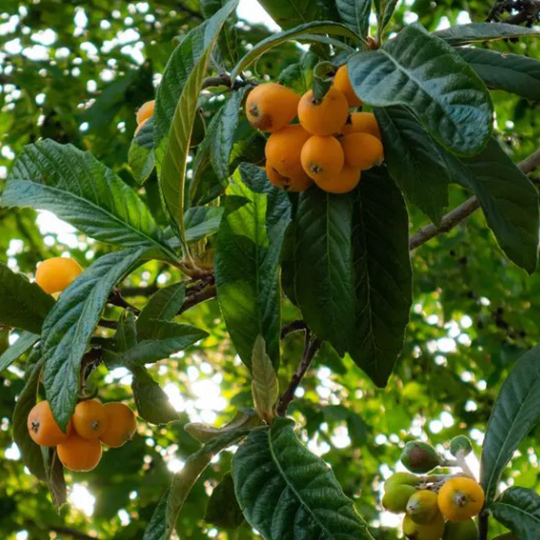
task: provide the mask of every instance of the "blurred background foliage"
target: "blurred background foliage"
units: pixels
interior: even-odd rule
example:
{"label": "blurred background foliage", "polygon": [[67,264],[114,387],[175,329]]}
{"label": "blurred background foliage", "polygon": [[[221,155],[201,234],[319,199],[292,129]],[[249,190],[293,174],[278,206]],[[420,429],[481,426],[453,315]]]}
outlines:
{"label": "blurred background foliage", "polygon": [[[346,493],[355,500],[358,510],[374,526],[377,539],[398,539],[397,519],[381,511],[380,498],[382,481],[397,465],[401,447],[410,437],[428,439],[440,448],[456,434],[468,434],[479,446],[495,396],[518,356],[540,341],[540,272],[530,277],[507,261],[500,251],[479,212],[449,234],[432,240],[412,254],[415,271],[415,301],[405,345],[396,371],[386,389],[378,390],[349,359],[340,359],[328,346],[322,349],[290,410],[303,428],[304,441],[332,466]],[[138,106],[152,97],[175,41],[203,19],[198,1],[158,0],[132,3],[115,0],[2,0],[0,20],[0,188],[17,153],[27,144],[45,136],[89,150],[134,186],[126,161]],[[107,451],[97,469],[88,474],[68,474],[71,502],[57,514],[44,487],[25,471],[12,438],[10,422],[15,401],[23,385],[24,361],[10,368],[0,379],[0,538],[26,540],[93,538],[122,540],[142,538],[144,528],[172,475],[198,446],[182,429],[187,421],[202,421],[218,425],[230,419],[238,407],[251,405],[248,372],[236,357],[214,300],[183,314],[182,319],[210,331],[210,337],[181,357],[165,360],[150,369],[181,416],[179,421],[162,428],[140,423],[138,437],[121,449]],[[47,213],[0,209],[0,261],[32,278],[37,262],[46,257],[69,253],[85,266],[110,249],[80,234]],[[533,152],[540,139],[538,105],[501,92],[494,94],[499,135],[517,162]],[[409,0],[400,2],[390,32],[417,20],[430,30],[468,21],[484,21],[491,5],[481,0]],[[194,489],[177,525],[183,539],[250,539],[256,535],[245,526],[236,532],[221,531],[202,521],[210,492],[229,469],[231,453],[225,451]],[[507,471],[506,482],[540,491],[538,463],[540,428],[527,439]],[[170,269],[151,262],[125,282],[125,292],[139,307],[146,301],[140,290],[172,283],[182,277]],[[102,367],[91,378],[102,400],[131,400],[130,377],[121,369],[109,373]],[[300,57],[303,50],[289,43],[264,56],[255,67],[254,76],[276,78]],[[273,30],[253,21],[260,7],[252,0],[243,3],[245,18],[237,22],[241,53]],[[303,345],[301,335],[293,334],[283,342],[282,389],[296,367]],[[488,46],[540,59],[540,40],[524,40],[518,43],[498,42]],[[155,179],[150,179],[141,193],[154,209],[159,203]],[[411,231],[426,224],[426,218],[411,207]],[[451,207],[461,203],[467,195],[455,186],[451,194]],[[0,352],[16,337],[0,328]],[[284,323],[299,317],[294,307],[284,303]],[[492,533],[503,531],[494,523]]]}

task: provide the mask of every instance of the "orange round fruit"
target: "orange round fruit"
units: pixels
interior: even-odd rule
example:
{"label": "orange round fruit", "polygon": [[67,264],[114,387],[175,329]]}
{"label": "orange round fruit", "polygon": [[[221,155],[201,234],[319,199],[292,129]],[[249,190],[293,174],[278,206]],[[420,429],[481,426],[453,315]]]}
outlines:
{"label": "orange round fruit", "polygon": [[304,145],[302,149],[301,158],[303,168],[307,175],[311,178],[315,180],[319,179],[323,181],[330,182],[334,177],[340,173],[344,165],[344,152],[342,147],[338,140],[332,136],[324,137],[314,135]]}
{"label": "orange round fruit", "polygon": [[246,115],[251,125],[255,128],[265,132],[275,132],[280,130],[290,123],[297,114],[297,109],[300,98],[295,92],[277,83],[265,83],[254,88],[249,94],[246,103]]}
{"label": "orange round fruit", "polygon": [[440,490],[438,496],[438,501],[439,509],[447,520],[453,522],[459,522],[466,521],[480,513],[484,504],[485,495],[482,488],[474,479],[466,477],[458,477],[446,481]]}
{"label": "orange round fruit", "polygon": [[103,433],[99,437],[100,441],[107,446],[115,448],[123,446],[126,442],[132,438],[137,428],[137,421],[135,413],[125,404],[118,402],[113,402],[104,404],[107,420],[107,427]]}
{"label": "orange round fruit", "polygon": [[79,264],[73,259],[62,257],[54,257],[43,261],[39,264],[36,271],[35,282],[48,294],[58,293],[64,290],[81,274],[83,270]]}
{"label": "orange round fruit", "polygon": [[381,135],[379,126],[375,116],[373,113],[363,112],[357,112],[351,114],[348,119],[342,130],[342,134],[347,134],[359,132],[371,134],[381,140]]}
{"label": "orange round fruit", "polygon": [[339,133],[345,124],[349,114],[349,107],[347,99],[343,93],[334,88],[330,88],[322,100],[315,100],[312,90],[308,91],[301,99],[298,106],[298,116],[301,124],[308,132],[314,135],[327,136]]}
{"label": "orange round fruit", "polygon": [[136,136],[143,127],[148,121],[150,119],[146,119],[138,125],[135,130],[134,135]]}
{"label": "orange round fruit", "polygon": [[361,178],[361,171],[358,169],[352,168],[345,165],[338,175],[334,176],[330,181],[324,181],[321,179],[316,179],[315,183],[323,190],[330,193],[341,194],[352,191],[358,184]]}
{"label": "orange round fruit", "polygon": [[108,426],[108,420],[105,407],[98,400],[93,399],[82,401],[77,404],[72,419],[74,429],[79,436],[88,439],[97,439],[104,433]]}
{"label": "orange round fruit", "polygon": [[62,443],[57,446],[57,450],[58,456],[62,464],[68,469],[75,472],[87,472],[93,470],[98,464],[102,455],[102,450],[101,445],[98,439],[94,439],[90,440],[73,433]]}
{"label": "orange round fruit", "polygon": [[383,159],[383,146],[379,139],[367,133],[351,133],[343,137],[341,141],[347,166],[364,170],[369,169],[381,163]]}
{"label": "orange round fruit", "polygon": [[53,447],[65,441],[70,433],[72,425],[70,420],[67,427],[66,434],[62,431],[55,421],[48,401],[41,401],[32,408],[27,419],[27,427],[30,436],[34,442],[41,446]]}
{"label": "orange round fruit", "polygon": [[344,94],[349,104],[349,107],[358,107],[364,104],[362,101],[356,94],[352,86],[348,73],[348,69],[347,65],[342,65],[337,71],[335,75],[333,83],[333,87],[335,88]]}
{"label": "orange round fruit", "polygon": [[140,126],[147,120],[154,115],[155,104],[155,100],[150,100],[152,101],[145,102],[138,110],[136,114],[136,123]]}
{"label": "orange round fruit", "polygon": [[292,192],[304,192],[313,184],[313,180],[303,172],[299,175],[287,176],[281,175],[271,161],[267,161],[265,168],[267,176],[271,184],[280,189]]}

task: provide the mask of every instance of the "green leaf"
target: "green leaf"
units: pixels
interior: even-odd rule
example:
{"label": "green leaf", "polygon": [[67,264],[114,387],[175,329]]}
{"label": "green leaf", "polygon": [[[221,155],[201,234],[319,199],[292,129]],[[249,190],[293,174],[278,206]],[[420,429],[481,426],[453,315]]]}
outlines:
{"label": "green leaf", "polygon": [[218,231],[224,211],[224,207],[204,206],[196,206],[188,209],[185,214],[186,234],[186,238],[188,242],[195,242],[214,234]]}
{"label": "green leaf", "polygon": [[142,310],[137,319],[137,329],[139,337],[143,339],[151,336],[151,332],[147,331],[145,327],[152,319],[156,319],[164,321],[170,321],[177,315],[184,302],[186,293],[185,283],[179,282],[158,290],[149,300]]}
{"label": "green leaf", "polygon": [[135,318],[133,313],[130,309],[125,309],[119,319],[117,326],[117,330],[114,337],[114,345],[116,351],[123,352],[137,345],[137,328]]}
{"label": "green leaf", "polygon": [[380,19],[379,23],[383,30],[390,21],[395,10],[398,0],[386,0],[384,7],[384,10]]}
{"label": "green leaf", "polygon": [[356,364],[363,369],[378,386],[385,387],[402,347],[412,301],[412,272],[409,253],[408,218],[407,211],[402,195],[383,168],[378,168],[364,173],[359,188],[354,214],[354,258],[356,301],[355,307],[356,313],[353,335],[353,344],[348,351]]}
{"label": "green leaf", "polygon": [[459,48],[457,51],[490,88],[503,90],[534,101],[540,101],[540,61],[525,56],[508,53],[502,54],[496,51],[474,48]]}
{"label": "green leaf", "polygon": [[369,19],[371,8],[372,0],[336,0],[336,5],[343,23],[364,38],[367,36],[369,29]]}
{"label": "green leaf", "polygon": [[[237,18],[234,13],[227,21],[223,29],[219,40],[219,44],[222,55],[234,64],[237,60],[238,48],[238,37],[236,28]],[[209,18],[213,15],[226,4],[228,0],[201,0],[200,4],[202,12],[205,18]]]}
{"label": "green leaf", "polygon": [[434,33],[434,35],[442,39],[455,46],[501,39],[540,36],[540,32],[534,28],[528,28],[517,25],[501,23],[471,23],[469,24],[452,26],[448,28]]}
{"label": "green leaf", "polygon": [[129,187],[112,171],[99,162],[88,152],[83,152],[71,145],[61,145],[49,139],[25,147],[13,167],[3,197],[3,206],[24,206],[51,211],[89,236],[106,243],[127,247],[146,245],[152,245],[169,254],[174,260],[176,256],[163,240],[162,235],[148,209],[134,191]]}
{"label": "green leaf", "polygon": [[475,155],[485,146],[491,134],[493,109],[489,93],[481,80],[453,48],[445,42],[430,34],[417,23],[408,26],[379,50],[358,53],[349,60],[349,75],[356,93],[364,102],[373,106],[385,107],[393,105],[402,105],[411,109],[433,137],[454,153],[464,155]]}
{"label": "green leaf", "polygon": [[253,409],[240,409],[232,420],[223,427],[218,428],[205,424],[196,422],[194,423],[189,423],[184,426],[184,430],[194,439],[204,444],[226,433],[240,428],[255,427],[260,425],[261,421],[259,417]]}
{"label": "green leaf", "polygon": [[520,357],[515,366],[503,385],[494,406],[488,424],[483,445],[481,464],[481,483],[485,491],[487,504],[491,503],[495,496],[502,472],[510,460],[523,439],[537,423],[540,416],[540,345]]}
{"label": "green leaf", "polygon": [[[194,485],[202,473],[210,464],[213,458],[223,450],[237,443],[249,433],[249,429],[241,429],[228,432],[208,443],[196,452],[188,457],[182,470],[175,475],[168,495],[167,502],[165,526],[160,536],[154,535],[147,538],[154,540],[169,540],[175,527],[176,521],[189,494]],[[160,504],[156,511],[161,517],[163,514],[163,510]],[[158,521],[152,518],[151,523]]]}
{"label": "green leaf", "polygon": [[47,480],[47,484],[49,488],[53,502],[57,510],[64,504],[67,502],[67,487],[65,482],[63,465],[59,459],[57,453],[56,448],[50,448],[42,447],[41,450],[45,467],[45,471]]}
{"label": "green leaf", "polygon": [[150,521],[148,524],[144,533],[143,540],[163,540],[165,537],[165,531],[167,527],[167,509],[170,492],[170,488],[168,488],[162,497],[153,513]]}
{"label": "green leaf", "polygon": [[285,29],[289,29],[297,26],[301,24],[316,20],[323,20],[337,16],[333,2],[326,0],[261,0],[260,3],[278,25]]}
{"label": "green leaf", "polygon": [[147,180],[153,171],[155,166],[153,143],[153,117],[147,120],[132,141],[130,147],[128,157],[128,162],[136,182],[141,185]]}
{"label": "green leaf", "polygon": [[306,41],[315,40],[317,35],[337,35],[349,38],[355,41],[361,41],[361,37],[343,24],[326,21],[311,22],[313,23],[304,24],[283,32],[272,35],[261,41],[248,51],[235,67],[230,77],[234,80],[243,71],[263,54],[269,50],[288,41],[301,39]]}
{"label": "green leaf", "polygon": [[40,338],[40,336],[36,334],[28,332],[22,332],[15,343],[8,348],[0,357],[0,373],[7,368],[21,356],[33,347]]}
{"label": "green leaf", "polygon": [[540,529],[540,497],[534,490],[517,487],[512,487],[505,491],[502,495],[491,504],[490,509],[494,517],[506,527],[512,531],[522,540],[537,540]]}
{"label": "green leaf", "polygon": [[33,441],[29,434],[27,426],[27,421],[28,415],[37,402],[37,396],[40,378],[43,367],[43,359],[40,359],[32,368],[22,391],[18,398],[14,408],[12,421],[13,427],[13,438],[21,454],[23,463],[30,471],[35,476],[41,480],[45,481],[47,479],[43,457],[40,446]]}
{"label": "green leaf", "polygon": [[473,158],[461,161],[447,153],[445,159],[453,178],[475,193],[485,214],[488,225],[494,233],[501,248],[509,259],[530,273],[536,269],[538,260],[539,205],[537,190],[531,182],[517,167],[496,140],[492,139],[481,153]]}
{"label": "green leaf", "polygon": [[134,367],[130,369],[133,375],[132,388],[134,400],[137,408],[138,414],[146,421],[153,424],[166,424],[173,421],[178,420],[178,414],[173,407],[170,402],[167,395],[160,387],[158,383],[153,379],[144,367]]}
{"label": "green leaf", "polygon": [[294,256],[295,266],[294,286],[295,296],[305,321],[309,327],[319,338],[330,342],[341,356],[348,350],[351,337],[355,330],[354,325],[355,312],[354,305],[353,258],[351,242],[354,194],[334,195],[313,187],[300,196],[295,222],[296,231]]}
{"label": "green leaf", "polygon": [[5,264],[0,263],[0,323],[9,326],[26,330],[35,334],[40,334],[43,322],[55,303],[53,297],[47,294],[35,283],[31,283],[21,275],[14,273]]}
{"label": "green leaf", "polygon": [[258,415],[269,424],[275,415],[275,408],[279,395],[279,387],[277,377],[271,360],[267,353],[264,338],[259,335],[256,339],[254,344],[251,363],[252,381],[252,393],[255,409]]}
{"label": "green leaf", "polygon": [[204,77],[208,69],[211,54],[217,41],[220,32],[227,19],[235,10],[239,0],[231,0],[212,17],[189,32],[171,55],[157,93],[154,122],[154,144],[160,185],[166,205],[173,222],[177,226],[184,248],[187,243],[183,218],[184,208],[186,169],[191,137],[198,106],[198,100]]}
{"label": "green leaf", "polygon": [[267,351],[275,367],[279,362],[280,318],[279,258],[285,230],[290,220],[290,204],[286,193],[270,185],[263,170],[253,164],[243,164],[234,176],[227,194],[226,209],[216,241],[215,276],[219,302],[227,327],[240,358],[249,368],[254,344],[260,334],[266,342]]}
{"label": "green leaf", "polygon": [[376,109],[375,113],[382,133],[385,156],[385,161],[391,176],[408,199],[419,208],[436,224],[440,222],[445,208],[448,204],[448,185],[451,180],[447,170],[445,162],[438,147],[412,114],[404,107],[394,107]]}
{"label": "green leaf", "polygon": [[244,521],[244,517],[237,501],[234,489],[234,483],[231,474],[227,473],[219,484],[214,489],[209,500],[204,519],[206,522],[227,530],[233,530],[239,527]]}
{"label": "green leaf", "polygon": [[106,254],[98,259],[94,264],[85,270],[69,288],[64,291],[44,322],[43,329],[42,351],[45,362],[44,378],[46,394],[55,418],[60,428],[65,429],[75,407],[77,394],[79,389],[79,374],[81,361],[112,289],[127,273],[140,264],[148,247]]}
{"label": "green leaf", "polygon": [[149,337],[140,341],[133,347],[123,352],[116,353],[106,352],[105,361],[109,368],[120,366],[128,368],[142,366],[168,358],[173,354],[183,350],[207,336],[206,332],[192,326],[165,321],[151,319],[144,325],[144,334]]}
{"label": "green leaf", "polygon": [[235,486],[236,495],[247,521],[267,540],[296,540],[320,538],[331,540],[372,540],[366,524],[356,512],[351,500],[347,498],[328,465],[321,459],[310,453],[295,436],[292,426],[294,422],[283,418],[275,418],[269,431],[257,431],[250,434],[245,442],[234,455],[232,472]]}

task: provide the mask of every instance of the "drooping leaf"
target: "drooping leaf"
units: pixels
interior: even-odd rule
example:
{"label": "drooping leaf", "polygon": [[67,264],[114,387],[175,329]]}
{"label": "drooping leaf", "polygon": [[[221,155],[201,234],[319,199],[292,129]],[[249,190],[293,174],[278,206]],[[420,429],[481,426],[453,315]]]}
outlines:
{"label": "drooping leaf", "polygon": [[246,519],[252,527],[259,531],[266,540],[304,540],[318,538],[348,540],[372,540],[367,525],[355,511],[352,501],[346,497],[330,468],[323,460],[310,453],[294,434],[292,421],[284,418],[275,418],[269,431],[254,431],[239,448],[234,457],[232,471],[237,499]]}
{"label": "drooping leaf", "polygon": [[324,192],[313,186],[306,192],[301,194],[295,221],[294,257],[295,263],[294,290],[296,299],[307,324],[320,339],[329,341],[341,355],[348,350],[354,330],[354,320],[355,316],[354,301],[353,255],[351,246],[354,199],[353,194],[337,195]]}
{"label": "drooping leaf", "polygon": [[486,494],[486,499],[488,504],[495,498],[496,492],[502,472],[510,460],[523,439],[537,423],[540,417],[540,345],[526,353],[520,358],[504,384],[494,405],[488,424],[482,450],[481,469],[481,482]]}
{"label": "drooping leaf", "polygon": [[58,425],[64,430],[73,412],[79,387],[79,373],[81,361],[112,289],[128,272],[140,263],[148,248],[131,248],[131,249],[108,254],[101,257],[91,266],[83,272],[73,284],[60,295],[59,299],[45,320],[43,327],[42,351],[45,364],[44,374],[46,395]]}
{"label": "drooping leaf", "polygon": [[254,344],[260,334],[265,340],[268,354],[277,367],[279,360],[280,308],[279,285],[279,257],[285,230],[290,219],[290,204],[286,193],[275,188],[268,183],[264,171],[252,164],[244,164],[234,175],[228,193],[225,212],[216,241],[215,275],[219,302],[230,335],[241,359],[249,368]]}
{"label": "drooping leaf", "polygon": [[167,395],[161,388],[144,367],[134,367],[130,369],[133,375],[132,386],[133,395],[138,413],[145,421],[156,425],[169,423],[178,419],[178,414],[173,407],[169,400]]}
{"label": "drooping leaf", "polygon": [[445,162],[438,147],[416,119],[413,114],[404,107],[394,107],[379,108],[375,111],[382,134],[385,153],[385,161],[391,176],[409,200],[418,207],[435,223],[439,222],[448,203],[448,186],[450,179]]}
{"label": "drooping leaf", "polygon": [[33,367],[30,372],[25,385],[15,405],[12,421],[13,427],[13,438],[21,454],[23,462],[33,475],[41,480],[45,481],[47,480],[44,461],[40,446],[33,441],[29,434],[27,426],[27,421],[28,415],[37,402],[37,395],[40,377],[43,367],[43,361],[41,358]]}
{"label": "drooping leaf", "polygon": [[137,319],[137,326],[138,336],[142,339],[150,337],[152,332],[146,330],[145,326],[153,319],[157,320],[168,321],[172,320],[178,313],[185,299],[186,291],[185,283],[179,282],[158,290],[149,300],[142,310]]}
{"label": "drooping leaf", "polygon": [[371,8],[372,0],[336,0],[336,5],[343,23],[364,38],[366,37],[369,29],[369,19]]}
{"label": "drooping leaf", "polygon": [[[384,29],[390,21],[397,5],[398,0],[386,0],[384,3],[384,9],[382,12],[379,23],[382,27]],[[383,0],[378,0],[381,1]]]}
{"label": "drooping leaf", "polygon": [[471,23],[469,24],[452,26],[446,29],[435,32],[434,35],[442,39],[455,46],[494,40],[514,38],[540,36],[540,32],[534,28],[529,28],[517,25],[502,23]]}
{"label": "drooping leaf", "polygon": [[[234,64],[237,60],[238,48],[238,37],[236,28],[237,18],[234,14],[229,17],[222,31],[219,41],[219,46],[222,56]],[[227,3],[228,0],[201,0],[200,5],[204,16],[208,19]]]}
{"label": "drooping leaf", "polygon": [[285,29],[291,29],[294,27],[317,20],[338,19],[338,15],[335,11],[335,6],[332,0],[261,0],[260,3],[278,25]]}
{"label": "drooping leaf", "polygon": [[517,487],[512,487],[501,493],[503,494],[490,505],[490,510],[495,518],[505,526],[516,534],[520,540],[537,540],[540,529],[540,495],[533,490]]}
{"label": "drooping leaf", "polygon": [[26,280],[23,276],[13,272],[6,266],[0,262],[0,323],[9,326],[22,329],[35,334],[40,334],[43,322],[55,303],[52,297],[44,292],[39,286]]}
{"label": "drooping leaf", "polygon": [[279,396],[279,387],[277,377],[271,360],[266,351],[264,339],[259,335],[256,339],[254,344],[251,363],[252,381],[252,393],[255,409],[260,417],[268,423],[272,421],[276,404]]}
{"label": "drooping leaf", "polygon": [[28,332],[22,332],[15,343],[8,348],[0,357],[0,373],[7,368],[21,356],[34,346],[40,338],[40,336],[36,334]]}
{"label": "drooping leaf", "polygon": [[540,61],[525,56],[508,53],[502,54],[498,52],[479,48],[458,48],[458,52],[469,64],[477,74],[481,77],[488,87],[513,93],[534,101],[540,101]]}
{"label": "drooping leaf", "polygon": [[183,222],[186,172],[186,166],[192,132],[198,106],[198,97],[202,87],[203,80],[208,68],[212,51],[217,41],[220,31],[227,19],[237,8],[238,0],[231,0],[210,18],[189,32],[171,55],[157,93],[154,123],[154,143],[159,180],[165,202],[173,223],[177,226],[182,243],[186,247],[185,226]]}
{"label": "drooping leaf", "polygon": [[220,528],[231,530],[238,528],[244,521],[244,517],[237,501],[234,489],[234,483],[231,474],[227,473],[218,485],[213,490],[207,507],[204,519],[206,522],[214,525]]}
{"label": "drooping leaf", "polygon": [[59,459],[56,448],[50,448],[42,447],[41,449],[45,466],[45,472],[48,485],[54,505],[58,509],[67,502],[67,488],[64,476],[64,469],[63,465]]}
{"label": "drooping leaf", "polygon": [[114,338],[114,347],[117,352],[123,352],[137,345],[137,328],[134,314],[131,310],[125,309],[118,320],[117,329]]}
{"label": "drooping leaf", "polygon": [[231,74],[231,78],[235,79],[238,75],[267,51],[285,42],[299,39],[308,41],[316,39],[317,35],[336,35],[349,38],[355,41],[362,40],[359,36],[349,28],[343,24],[326,21],[319,21],[300,25],[286,31],[272,35],[256,44],[251,50],[247,52],[244,56],[238,63]]}
{"label": "drooping leaf", "polygon": [[162,234],[148,209],[134,191],[129,187],[112,171],[99,162],[88,152],[81,151],[71,145],[62,145],[50,140],[44,140],[25,148],[13,166],[3,197],[3,206],[27,206],[50,211],[91,237],[106,243],[127,247],[146,245],[156,247],[167,253],[175,260],[176,256],[163,240]]}
{"label": "drooping leaf", "polygon": [[135,179],[137,183],[142,185],[146,181],[153,171],[155,166],[153,144],[153,116],[146,121],[132,141],[130,147],[128,157],[128,163]]}
{"label": "drooping leaf", "polygon": [[151,519],[146,528],[144,533],[143,540],[163,540],[165,537],[165,531],[167,527],[167,509],[170,492],[170,488],[168,488],[163,495],[153,513]]}
{"label": "drooping leaf", "polygon": [[393,105],[402,105],[411,109],[433,137],[454,153],[464,155],[475,155],[485,146],[491,134],[493,109],[489,93],[479,77],[449,44],[429,33],[417,23],[408,26],[377,51],[359,52],[350,59],[348,64],[350,79],[356,93],[364,102],[374,106],[385,107]]}
{"label": "drooping leaf", "polygon": [[353,239],[355,279],[355,320],[352,345],[349,352],[355,363],[363,369],[378,386],[385,386],[401,350],[412,303],[412,273],[409,252],[408,215],[402,195],[382,167],[363,173],[355,206]]}
{"label": "drooping leaf", "polygon": [[454,181],[460,182],[477,196],[489,226],[492,230],[501,248],[510,260],[530,273],[537,268],[538,256],[539,208],[538,192],[531,182],[518,168],[495,139],[492,139],[481,153],[473,158],[460,160],[447,153],[444,154],[446,162]]}
{"label": "drooping leaf", "polygon": [[186,234],[186,238],[188,242],[194,242],[216,233],[218,231],[224,211],[224,207],[206,206],[196,206],[188,209],[185,214]]}

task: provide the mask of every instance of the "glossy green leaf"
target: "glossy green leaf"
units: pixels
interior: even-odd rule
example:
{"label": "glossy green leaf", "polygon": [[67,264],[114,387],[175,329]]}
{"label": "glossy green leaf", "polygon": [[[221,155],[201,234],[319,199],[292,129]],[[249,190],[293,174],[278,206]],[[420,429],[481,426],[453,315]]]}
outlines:
{"label": "glossy green leaf", "polygon": [[227,193],[226,209],[216,241],[215,275],[219,303],[229,332],[240,357],[246,365],[250,367],[253,348],[257,336],[262,335],[266,343],[267,351],[275,367],[279,362],[280,316],[279,259],[284,233],[290,219],[290,204],[286,193],[270,185],[263,170],[253,164],[243,164],[234,176]]}
{"label": "glossy green leaf", "polygon": [[407,108],[394,106],[385,108],[377,109],[375,113],[381,130],[385,152],[385,161],[391,176],[398,185],[409,201],[417,206],[435,223],[439,222],[448,204],[448,185],[451,180],[439,148]]}
{"label": "glossy green leaf", "polygon": [[[222,31],[219,41],[219,46],[222,56],[232,63],[234,64],[237,60],[238,50],[238,35],[236,27],[237,22],[237,18],[233,13],[227,21]],[[203,15],[207,19],[213,15],[230,0],[201,0],[200,4]]]}
{"label": "glossy green leaf", "polygon": [[46,481],[46,474],[44,461],[40,446],[33,441],[29,434],[27,426],[27,421],[28,415],[37,402],[37,397],[39,382],[43,367],[43,360],[39,360],[32,368],[28,377],[25,385],[15,405],[12,421],[13,427],[13,438],[21,454],[23,463],[30,471],[35,476],[41,480]]}
{"label": "glossy green leaf", "polygon": [[517,25],[502,23],[472,23],[468,24],[452,26],[446,29],[435,32],[434,35],[442,39],[455,46],[469,44],[477,42],[484,42],[494,40],[515,38],[540,36],[540,32],[534,28],[529,28]]}
{"label": "glossy green leaf", "polygon": [[504,384],[494,405],[488,424],[483,445],[481,464],[481,483],[485,492],[488,506],[495,497],[502,471],[506,466],[523,439],[537,423],[540,417],[540,347],[537,346],[526,353],[520,358]]}
{"label": "glossy green leaf", "polygon": [[224,207],[206,206],[196,206],[188,209],[185,214],[186,236],[188,242],[194,242],[202,239],[214,234],[218,231],[224,211]]}
{"label": "glossy green leaf", "polygon": [[9,326],[22,329],[40,335],[43,322],[55,303],[52,297],[44,292],[37,284],[31,283],[21,275],[13,272],[6,266],[0,262],[0,323]]}
{"label": "glossy green leaf", "polygon": [[476,195],[484,212],[488,224],[494,233],[501,248],[509,259],[530,273],[537,268],[538,256],[539,207],[538,192],[531,182],[517,167],[496,140],[492,139],[481,153],[473,158],[461,161],[449,154],[445,154],[445,159],[454,180],[461,183]]}
{"label": "glossy green leaf", "polygon": [[208,505],[204,519],[206,522],[223,529],[232,530],[238,528],[244,521],[244,517],[237,501],[234,489],[234,483],[231,474],[227,473],[220,482],[213,490]]}
{"label": "glossy green leaf", "polygon": [[154,123],[154,143],[159,180],[164,200],[173,222],[177,226],[183,245],[186,246],[185,226],[183,219],[187,160],[193,127],[198,107],[198,99],[202,84],[210,62],[210,57],[218,38],[220,32],[227,19],[234,11],[238,4],[238,0],[231,0],[209,19],[189,32],[172,54],[167,66],[157,93]]}
{"label": "glossy green leaf", "polygon": [[380,23],[383,29],[385,28],[390,21],[395,10],[398,2],[398,0],[384,0],[386,1],[381,0],[382,5],[383,3],[384,8],[381,15],[380,19]]}
{"label": "glossy green leaf", "polygon": [[148,250],[147,248],[133,248],[128,250],[108,254],[101,257],[91,266],[85,270],[69,288],[64,291],[44,322],[43,329],[42,351],[45,362],[44,377],[46,394],[58,425],[64,429],[73,413],[79,388],[79,374],[81,361],[112,289],[127,273],[142,262],[142,258]]}
{"label": "glossy green leaf", "polygon": [[168,321],[172,320],[178,313],[185,299],[186,291],[185,283],[179,282],[158,290],[149,300],[142,310],[137,319],[137,328],[139,337],[143,339],[150,336],[151,332],[146,330],[145,326],[153,319]]}
{"label": "glossy green leaf", "polygon": [[513,93],[534,101],[540,101],[540,61],[525,56],[508,53],[502,54],[498,52],[479,48],[460,48],[456,50],[483,80],[489,88],[498,89]]}
{"label": "glossy green leaf", "polygon": [[480,78],[448,43],[430,34],[417,23],[408,26],[379,50],[358,53],[349,60],[349,77],[357,95],[367,104],[382,107],[401,105],[409,107],[433,137],[454,153],[462,155],[475,155],[485,146],[491,134],[493,109],[489,93]]}
{"label": "glossy green leaf", "polygon": [[278,25],[285,29],[289,29],[308,22],[316,20],[337,19],[338,15],[333,0],[261,0],[260,3]]}
{"label": "glossy green leaf", "polygon": [[167,489],[161,498],[151,517],[150,521],[147,526],[144,533],[143,540],[163,540],[167,524],[167,511],[170,489]]}
{"label": "glossy green leaf", "polygon": [[234,80],[244,70],[259,58],[263,54],[269,50],[288,41],[295,40],[313,40],[318,34],[327,35],[336,35],[349,38],[355,41],[362,40],[359,36],[349,28],[343,24],[326,21],[319,21],[300,25],[286,31],[272,35],[256,44],[251,50],[247,52],[235,67],[231,75]]}
{"label": "glossy green leaf", "polygon": [[493,517],[504,525],[518,536],[520,540],[537,540],[540,529],[540,495],[533,490],[517,487],[511,487],[502,493],[490,506]]}
{"label": "glossy green leaf", "polygon": [[117,326],[117,330],[114,337],[114,346],[116,351],[121,352],[125,351],[137,345],[137,328],[134,313],[130,310],[125,308],[118,321]]}
{"label": "glossy green leaf", "polygon": [[342,22],[354,31],[364,38],[367,36],[369,28],[369,19],[371,8],[372,0],[336,0],[336,5]]}
{"label": "glossy green leaf", "polygon": [[142,185],[146,181],[153,171],[155,167],[153,144],[153,116],[146,121],[132,141],[129,149],[128,162],[134,177],[137,183]]}
{"label": "glossy green leaf", "polygon": [[132,367],[131,371],[133,375],[132,386],[133,395],[138,414],[147,422],[158,425],[165,424],[178,420],[178,414],[173,407],[169,400],[167,395],[161,388],[144,367]]}
{"label": "glossy green leaf", "polygon": [[15,343],[8,348],[0,357],[0,373],[7,368],[21,356],[34,346],[40,338],[40,336],[36,334],[28,332],[22,332]]}
{"label": "glossy green leaf", "polygon": [[261,336],[257,336],[253,349],[251,362],[252,384],[252,393],[255,410],[261,418],[270,423],[274,415],[275,406],[279,396],[279,387],[276,373],[271,360],[266,352],[266,348],[264,340]]}
{"label": "glossy green leaf", "polygon": [[232,471],[236,495],[246,519],[267,540],[311,540],[315,538],[338,540],[372,540],[367,525],[355,511],[352,501],[347,498],[328,465],[321,459],[312,454],[297,438],[293,430],[293,421],[277,417],[269,430],[252,432],[234,455]]}
{"label": "glossy green leaf", "polygon": [[296,236],[294,241],[295,247],[294,253],[295,267],[294,286],[295,296],[305,321],[309,327],[320,339],[329,341],[341,355],[348,350],[354,329],[354,319],[355,315],[354,302],[353,254],[351,243],[354,194],[336,195],[324,192],[314,186],[306,192],[301,194],[295,221]]}
{"label": "glossy green leaf", "polygon": [[240,409],[231,421],[225,425],[218,428],[199,422],[189,423],[184,426],[184,430],[194,439],[204,444],[209,442],[226,433],[241,428],[255,427],[260,425],[261,421],[259,417],[253,409]]}
{"label": "glossy green leaf", "polygon": [[148,209],[134,191],[129,187],[112,171],[99,162],[88,152],[83,152],[71,145],[61,145],[49,139],[26,147],[13,166],[3,197],[3,206],[27,206],[50,211],[91,237],[106,243],[128,247],[145,245],[157,247],[171,256],[174,261],[175,255],[163,240],[161,233]]}
{"label": "glossy green leaf", "polygon": [[409,252],[408,215],[402,195],[383,168],[377,168],[363,173],[354,210],[353,250],[355,277],[355,321],[353,333],[353,343],[349,349],[349,353],[357,365],[361,367],[379,387],[385,386],[403,346],[404,336],[412,303],[412,273]]}

